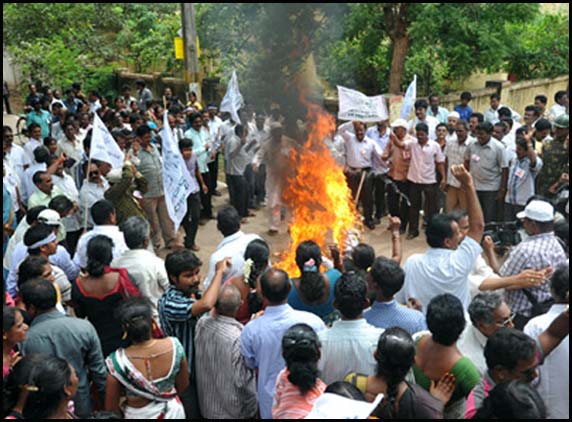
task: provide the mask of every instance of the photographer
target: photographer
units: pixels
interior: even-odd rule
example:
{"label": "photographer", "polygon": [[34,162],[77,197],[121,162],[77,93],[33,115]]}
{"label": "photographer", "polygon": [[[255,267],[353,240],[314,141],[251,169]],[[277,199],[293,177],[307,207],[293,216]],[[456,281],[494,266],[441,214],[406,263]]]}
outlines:
{"label": "photographer", "polygon": [[[526,206],[525,210],[516,216],[523,221],[523,226],[529,237],[512,250],[509,257],[500,270],[500,276],[505,277],[515,275],[526,269],[542,270],[548,267],[555,269],[566,262],[567,258],[564,250],[554,233],[554,207],[549,203],[535,198]],[[550,306],[551,297],[548,285],[544,284],[536,287],[507,291],[506,296],[507,303],[516,314],[515,325],[518,329],[522,329],[528,320],[535,316],[545,312]],[[531,286],[535,285],[531,281]]]}

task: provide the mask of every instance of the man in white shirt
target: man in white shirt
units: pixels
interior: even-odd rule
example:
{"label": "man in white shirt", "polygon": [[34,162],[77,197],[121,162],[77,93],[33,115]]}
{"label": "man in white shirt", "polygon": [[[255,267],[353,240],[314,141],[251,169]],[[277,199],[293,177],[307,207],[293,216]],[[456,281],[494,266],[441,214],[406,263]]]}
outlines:
{"label": "man in white shirt", "polygon": [[[549,419],[569,419],[569,336],[567,335],[545,360],[543,365],[539,367],[540,375],[540,381],[537,389],[546,404]],[[524,328],[524,333],[533,338],[538,338],[567,307],[569,302],[569,264],[557,269],[551,279],[551,292],[555,302],[547,313],[530,320]]]}
{"label": "man in white shirt", "polygon": [[502,327],[514,328],[512,320],[515,315],[512,315],[509,307],[503,299],[502,293],[496,292],[483,292],[476,295],[471,302],[469,306],[468,311],[470,318],[470,323],[466,325],[465,330],[456,344],[461,354],[469,358],[476,366],[481,376],[486,373],[487,367],[484,354],[484,350],[488,337]]}
{"label": "man in white shirt", "polygon": [[496,93],[490,96],[490,108],[485,112],[484,117],[484,121],[494,124],[500,120],[499,111],[502,108],[508,108],[511,112],[511,117],[515,121],[520,121],[521,117],[520,115],[509,107],[505,106],[501,104],[501,96]]}
{"label": "man in white shirt", "polygon": [[346,375],[352,372],[367,374],[375,374],[376,364],[374,353],[380,336],[384,330],[371,325],[363,318],[363,310],[370,306],[367,297],[367,283],[358,273],[349,273],[343,275],[336,283],[334,293],[335,297],[334,306],[341,312],[341,320],[336,321],[330,329],[322,331],[318,334],[322,345],[321,356],[318,366],[321,373],[321,379],[327,384],[343,380]]}
{"label": "man in white shirt", "polygon": [[41,171],[45,172],[48,168],[48,164],[50,161],[50,154],[48,148],[41,146],[34,150],[34,159],[29,167],[25,171],[21,181],[21,191],[23,203],[27,205],[30,197],[38,190],[33,181],[34,175]]}
{"label": "man in white shirt", "polygon": [[109,183],[101,174],[99,167],[96,163],[92,162],[90,167],[88,169],[88,177],[81,187],[79,195],[79,204],[80,208],[81,224],[85,225],[86,212],[87,214],[87,227],[89,228],[93,227],[94,223],[90,210],[97,201],[104,199],[104,194],[109,188]]}
{"label": "man in white shirt", "polygon": [[260,236],[253,234],[246,234],[240,231],[240,217],[236,209],[232,207],[221,209],[217,216],[217,227],[224,237],[223,241],[219,244],[216,250],[211,256],[209,263],[209,272],[204,282],[205,290],[206,290],[214,278],[216,263],[227,257],[232,258],[231,267],[225,270],[222,280],[223,283],[229,279],[242,273],[244,265],[244,253],[248,244],[255,239],[260,239]]}
{"label": "man in white shirt", "polygon": [[550,109],[548,113],[548,118],[553,122],[561,115],[568,114],[569,102],[569,97],[567,91],[558,91],[555,95],[554,99],[555,103]]}
{"label": "man in white shirt", "polygon": [[427,112],[428,116],[435,117],[440,123],[447,124],[448,120],[449,112],[446,108],[440,106],[440,98],[437,94],[433,94],[428,97],[429,103],[429,107]]}
{"label": "man in white shirt", "polygon": [[222,130],[223,122],[221,118],[217,116],[218,107],[214,104],[208,104],[207,109],[209,116],[209,128],[214,144],[211,153],[211,157],[215,156],[208,164],[210,176],[210,182],[209,189],[214,196],[221,196],[221,193],[217,189],[219,152],[220,153],[223,143],[223,135]]}
{"label": "man in white shirt", "polygon": [[359,200],[362,204],[363,208],[364,223],[366,227],[373,230],[375,226],[372,219],[373,209],[373,198],[371,170],[373,165],[373,161],[377,156],[381,158],[384,150],[380,150],[375,142],[366,136],[365,123],[356,121],[343,124],[339,127],[338,132],[345,140],[345,150],[346,164],[344,171],[349,186],[352,192],[352,197],[356,197],[361,182],[362,185]]}
{"label": "man in white shirt", "polygon": [[153,305],[153,315],[158,318],[157,303],[169,286],[169,281],[165,267],[164,261],[148,250],[150,243],[150,226],[148,222],[141,217],[134,216],[129,218],[121,224],[120,229],[123,234],[126,244],[129,249],[123,253],[120,257],[113,260],[112,267],[119,268],[125,268],[142,295],[150,300]]}
{"label": "man in white shirt", "polygon": [[43,145],[41,137],[41,133],[42,131],[40,125],[36,123],[32,123],[28,128],[30,134],[30,138],[23,148],[26,154],[28,163],[32,162],[34,159],[33,153],[36,148]]}
{"label": "man in white shirt", "polygon": [[87,245],[92,238],[98,235],[104,235],[110,238],[113,242],[113,258],[116,259],[122,256],[128,249],[124,238],[124,234],[120,231],[116,224],[116,216],[114,207],[110,201],[104,199],[95,203],[91,209],[91,214],[95,225],[92,230],[82,235],[79,240],[73,260],[76,265],[83,269],[87,267]]}
{"label": "man in white shirt", "polygon": [[465,121],[458,121],[455,132],[456,132],[455,139],[447,143],[444,153],[447,160],[447,195],[446,208],[448,212],[457,209],[467,209],[466,193],[461,188],[461,183],[451,174],[451,167],[455,165],[464,164],[466,148],[470,142],[469,136],[469,124]]}
{"label": "man in white shirt", "polygon": [[428,135],[430,140],[436,140],[436,128],[440,121],[436,118],[427,114],[428,106],[427,101],[423,100],[417,100],[414,105],[416,117],[409,122],[409,134],[415,135],[417,125],[420,123],[425,123],[428,127]]}
{"label": "man in white shirt", "polygon": [[469,215],[469,230],[464,240],[460,241],[462,234],[456,221],[450,216],[442,214],[435,215],[429,222],[426,230],[427,238],[430,249],[424,254],[417,254],[410,257],[404,265],[405,277],[404,287],[397,294],[396,299],[402,303],[406,303],[410,298],[417,298],[424,307],[424,311],[432,298],[442,293],[451,293],[460,299],[466,310],[470,304],[470,293],[468,276],[473,269],[476,260],[482,251],[480,244],[484,230],[484,217],[477,196],[472,177],[462,165],[452,166],[452,174],[460,181],[462,188],[467,191],[467,203]]}
{"label": "man in white shirt", "polygon": [[252,160],[252,151],[256,145],[256,139],[249,136],[249,132],[248,125],[237,125],[233,136],[228,140],[225,151],[228,160],[227,171],[227,178],[230,200],[231,205],[235,207],[239,214],[243,219],[249,216],[248,207],[248,200],[249,202],[247,181],[245,177],[245,172],[248,165]]}
{"label": "man in white shirt", "polygon": [[453,111],[448,115],[447,120],[448,133],[446,139],[447,143],[455,141],[457,138],[456,131],[457,123],[461,120],[460,117],[459,113],[455,111]]}
{"label": "man in white shirt", "polygon": [[23,176],[25,169],[30,165],[31,161],[22,147],[13,143],[14,137],[12,129],[8,126],[3,126],[3,154],[4,160],[8,162],[11,168],[16,174],[20,180]]}
{"label": "man in white shirt", "polygon": [[[389,171],[389,165],[381,156],[376,154],[372,162],[373,183],[375,212],[373,220],[374,225],[380,224],[380,220],[385,214],[385,180]],[[378,122],[375,126],[373,126],[367,129],[366,136],[371,139],[376,143],[378,150],[385,151],[390,138],[391,130],[388,125],[388,120]]]}
{"label": "man in white shirt", "polygon": [[429,139],[428,134],[429,129],[427,125],[423,123],[419,123],[416,127],[417,140],[410,140],[403,142],[400,147],[409,148],[411,155],[411,163],[408,170],[409,194],[411,202],[409,217],[409,232],[408,239],[416,238],[419,234],[419,215],[422,204],[422,195],[425,195],[426,211],[425,219],[429,220],[435,214],[439,212],[437,204],[438,203],[437,196],[439,187],[437,183],[437,172],[439,172],[441,179],[441,188],[443,191],[446,185],[445,158],[440,146],[436,142]]}

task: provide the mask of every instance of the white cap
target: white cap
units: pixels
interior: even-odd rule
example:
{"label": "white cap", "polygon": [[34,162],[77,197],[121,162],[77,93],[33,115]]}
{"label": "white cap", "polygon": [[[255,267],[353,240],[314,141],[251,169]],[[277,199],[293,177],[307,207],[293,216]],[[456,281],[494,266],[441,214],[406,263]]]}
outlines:
{"label": "white cap", "polygon": [[402,119],[396,119],[396,120],[392,122],[391,127],[394,128],[401,127],[407,129],[408,129],[408,124],[406,120]]}
{"label": "white cap", "polygon": [[51,209],[47,209],[43,211],[38,215],[38,221],[41,223],[51,226],[59,226],[61,222],[61,218],[59,214],[59,213],[54,210]]}
{"label": "white cap", "polygon": [[454,111],[449,113],[448,117],[457,118],[455,119],[460,119],[460,114],[458,112]]}
{"label": "white cap", "polygon": [[554,210],[553,206],[549,203],[545,201],[537,200],[532,200],[526,207],[524,211],[517,214],[517,219],[522,219],[526,218],[533,221],[540,222],[549,222],[554,221]]}

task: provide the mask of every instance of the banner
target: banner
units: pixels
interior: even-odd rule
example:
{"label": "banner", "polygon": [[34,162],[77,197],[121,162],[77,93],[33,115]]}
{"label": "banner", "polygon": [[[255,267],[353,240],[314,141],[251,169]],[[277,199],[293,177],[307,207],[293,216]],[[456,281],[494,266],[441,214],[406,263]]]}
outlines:
{"label": "banner", "polygon": [[169,215],[175,226],[175,232],[177,232],[182,221],[187,212],[187,199],[191,192],[191,179],[185,163],[176,142],[173,137],[172,131],[168,123],[168,113],[164,113],[164,119],[162,135],[162,159],[163,185],[166,204]]}
{"label": "banner", "polygon": [[360,92],[346,88],[341,86],[337,86],[338,91],[339,105],[338,117],[340,120],[370,122],[377,122],[389,119],[389,117],[385,101],[382,95],[369,97]]}
{"label": "banner", "polygon": [[220,108],[220,112],[229,112],[234,122],[241,124],[238,112],[244,103],[243,98],[239,90],[237,76],[234,69],[232,75],[227,87],[227,91],[221,103]]}
{"label": "banner", "polygon": [[124,160],[124,154],[115,140],[97,114],[94,114],[92,137],[90,152],[90,160],[99,160],[111,164],[112,168],[117,169],[122,169]]}
{"label": "banner", "polygon": [[416,86],[417,76],[415,75],[413,80],[409,86],[404,96],[400,116],[402,119],[407,120],[413,110],[414,104],[416,100]]}

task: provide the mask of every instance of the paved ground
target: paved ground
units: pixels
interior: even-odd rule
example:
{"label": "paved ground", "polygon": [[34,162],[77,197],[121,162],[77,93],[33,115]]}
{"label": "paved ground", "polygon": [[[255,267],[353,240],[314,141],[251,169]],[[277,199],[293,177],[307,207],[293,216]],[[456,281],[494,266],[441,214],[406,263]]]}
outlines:
{"label": "paved ground", "polygon": [[[285,227],[281,230],[280,234],[272,237],[267,235],[268,225],[268,220],[266,208],[256,212],[256,216],[249,218],[247,223],[241,229],[248,233],[257,233],[269,243],[272,253],[281,252],[287,248],[290,240]],[[209,257],[222,239],[222,235],[218,231],[216,227],[216,220],[210,220],[205,225],[200,226],[197,237],[197,243],[201,249],[198,255],[203,263],[208,264]],[[368,243],[374,247],[377,255],[391,256],[391,235],[386,229],[388,220],[384,218],[380,226],[372,231],[366,229],[361,241]],[[403,261],[412,254],[424,251],[427,247],[424,234],[416,239],[407,241],[403,235]],[[213,197],[214,212],[228,205],[228,197],[226,186],[221,181],[219,189],[223,193],[223,197]],[[15,126],[18,116],[12,115],[8,116],[3,114],[3,125]],[[158,255],[165,257],[168,251],[161,250]],[[208,267],[204,265],[202,271],[206,273]],[[183,235],[181,229],[179,236]]]}

